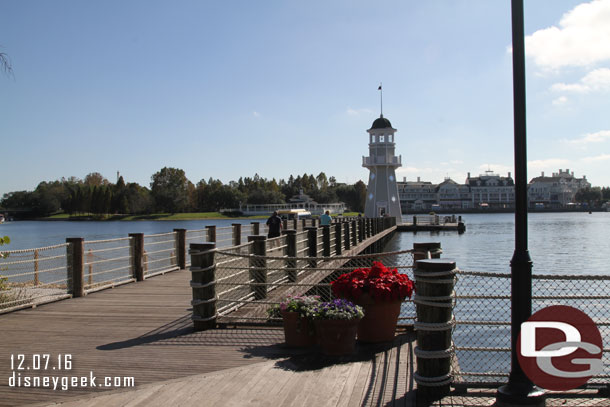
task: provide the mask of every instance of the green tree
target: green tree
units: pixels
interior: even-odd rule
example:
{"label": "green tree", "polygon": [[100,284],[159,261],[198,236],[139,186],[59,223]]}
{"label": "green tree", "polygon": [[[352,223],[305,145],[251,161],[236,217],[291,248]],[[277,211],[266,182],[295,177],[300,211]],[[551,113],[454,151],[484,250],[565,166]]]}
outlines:
{"label": "green tree", "polygon": [[106,186],[110,184],[110,182],[98,172],[94,172],[86,175],[84,182],[86,185],[95,186]]}
{"label": "green tree", "polygon": [[165,167],[152,176],[151,191],[157,210],[165,212],[175,213],[182,212],[188,207],[189,182],[183,170],[175,168]]}
{"label": "green tree", "polygon": [[602,198],[602,192],[600,187],[594,187],[588,188],[581,189],[576,193],[575,198],[576,201],[582,203],[587,203],[588,206],[591,207],[599,206]]}

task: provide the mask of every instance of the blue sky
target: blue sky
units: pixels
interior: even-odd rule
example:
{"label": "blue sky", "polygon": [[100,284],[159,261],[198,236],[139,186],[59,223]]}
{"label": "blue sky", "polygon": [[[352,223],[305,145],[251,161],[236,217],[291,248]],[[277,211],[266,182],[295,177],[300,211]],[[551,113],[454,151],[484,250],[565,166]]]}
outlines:
{"label": "blue sky", "polygon": [[[0,0],[0,51],[9,55],[15,76],[0,75],[0,143],[2,151],[0,193],[34,189],[38,182],[99,172],[114,182],[118,170],[127,181],[149,186],[151,175],[165,166],[182,168],[193,183],[213,177],[226,182],[257,173],[266,178],[286,178],[291,174],[326,172],[344,183],[368,179],[360,157],[368,155],[367,130],[379,113],[379,82],[383,82],[384,114],[397,130],[396,143],[403,164],[396,176],[439,182],[448,177],[463,183],[467,173],[478,174],[490,169],[501,174],[513,172],[512,83],[510,1],[468,0],[399,1],[154,1]],[[593,185],[610,186],[610,1],[524,0],[527,62],[528,178],[568,168],[578,177],[585,175]]]}

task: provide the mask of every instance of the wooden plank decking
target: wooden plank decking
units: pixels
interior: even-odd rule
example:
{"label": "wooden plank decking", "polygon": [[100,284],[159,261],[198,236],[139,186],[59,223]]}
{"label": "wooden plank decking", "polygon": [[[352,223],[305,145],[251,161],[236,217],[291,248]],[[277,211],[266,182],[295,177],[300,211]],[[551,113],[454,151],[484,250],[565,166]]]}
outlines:
{"label": "wooden plank decking", "polygon": [[[412,335],[399,335],[394,345],[386,349],[360,347],[355,359],[338,361],[326,359],[312,350],[291,350],[282,346],[283,332],[276,328],[238,328],[193,332],[190,305],[191,297],[190,272],[183,270],[128,285],[0,316],[0,378],[0,406],[16,406],[34,403],[53,403],[83,398],[92,393],[98,396],[106,389],[99,387],[103,377],[133,377],[137,388],[122,395],[123,400],[129,400],[137,406],[141,396],[141,405],[151,405],[148,395],[158,394],[158,405],[223,405],[227,394],[239,406],[241,396],[256,405],[275,405],[266,402],[285,397],[285,406],[302,396],[306,399],[330,397],[340,389],[342,395],[336,403],[329,401],[324,405],[366,405],[371,400],[394,398],[407,402],[406,394],[413,389],[408,373],[412,370]],[[97,379],[98,387],[75,388],[67,390],[44,388],[9,387],[9,379],[13,373],[17,376],[90,376],[91,371]],[[33,355],[50,354],[51,362],[46,370],[11,370],[10,357],[25,354],[25,366],[32,367]],[[70,371],[53,369],[57,356],[71,354],[73,367]],[[110,391],[117,394],[126,392],[112,387]],[[280,382],[284,383],[281,392],[276,384]],[[100,403],[90,405],[108,405],[99,399]],[[207,402],[200,398],[213,397]],[[344,404],[347,396],[350,404]]]}

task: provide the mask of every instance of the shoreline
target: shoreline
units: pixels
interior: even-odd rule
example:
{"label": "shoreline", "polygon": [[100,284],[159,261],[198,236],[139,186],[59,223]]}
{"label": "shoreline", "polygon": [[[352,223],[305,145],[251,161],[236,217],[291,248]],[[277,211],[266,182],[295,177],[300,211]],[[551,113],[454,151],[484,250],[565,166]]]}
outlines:
{"label": "shoreline", "polygon": [[[139,215],[114,215],[106,217],[84,216],[59,216],[55,215],[50,217],[14,219],[16,221],[47,221],[51,222],[58,221],[83,222],[90,221],[102,222],[123,221],[171,221],[218,220],[248,220],[267,219],[268,216],[259,215],[253,216],[228,216],[217,213],[180,213],[178,214],[161,214]],[[515,213],[514,208],[498,209],[487,209],[483,210],[475,209],[456,209],[454,210],[444,209],[432,211],[423,210],[419,211],[412,211],[402,214],[403,218],[415,215],[428,215],[432,213],[441,215],[466,214],[485,214],[508,213]],[[533,209],[529,208],[527,213],[577,213],[600,212],[608,212],[602,208],[586,209],[567,209],[563,208],[551,209]],[[346,216],[357,216],[357,213],[346,213]]]}

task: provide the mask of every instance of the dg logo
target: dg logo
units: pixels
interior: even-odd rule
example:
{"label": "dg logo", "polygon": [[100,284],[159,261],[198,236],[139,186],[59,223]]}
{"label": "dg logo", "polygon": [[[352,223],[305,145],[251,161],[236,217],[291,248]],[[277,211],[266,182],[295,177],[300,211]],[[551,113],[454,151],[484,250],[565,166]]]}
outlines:
{"label": "dg logo", "polygon": [[583,312],[573,307],[557,305],[545,308],[535,313],[525,322],[521,326],[518,342],[518,359],[521,367],[529,379],[538,386],[549,390],[562,391],[573,389],[585,384],[591,377],[603,372],[602,354],[603,346],[601,335],[594,321]]}

